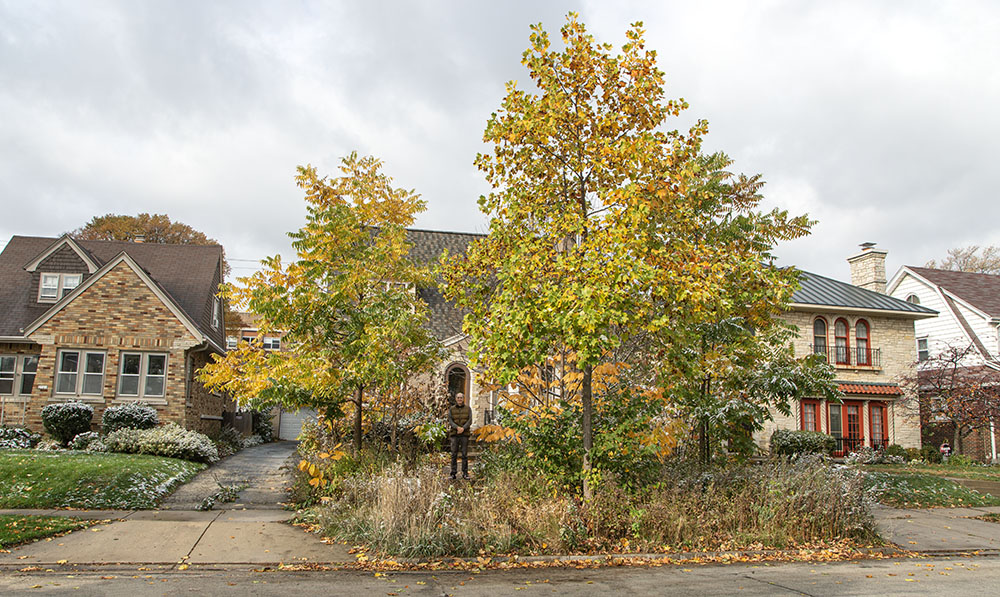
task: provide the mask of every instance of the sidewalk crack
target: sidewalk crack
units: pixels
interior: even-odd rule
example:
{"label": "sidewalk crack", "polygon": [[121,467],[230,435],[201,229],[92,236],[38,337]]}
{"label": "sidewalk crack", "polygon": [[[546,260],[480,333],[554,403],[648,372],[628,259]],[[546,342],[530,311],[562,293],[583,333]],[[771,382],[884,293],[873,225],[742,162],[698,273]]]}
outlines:
{"label": "sidewalk crack", "polygon": [[[183,559],[185,563],[189,560],[192,554],[209,529],[214,523],[223,513],[225,511],[217,511],[215,517],[210,520],[208,525],[205,527]],[[172,568],[176,568],[178,564],[174,564]]]}
{"label": "sidewalk crack", "polygon": [[776,582],[757,578],[752,575],[744,574],[744,578],[758,582],[766,585],[783,589],[799,595],[803,595],[809,597],[815,597],[814,595],[791,587],[785,586]]}

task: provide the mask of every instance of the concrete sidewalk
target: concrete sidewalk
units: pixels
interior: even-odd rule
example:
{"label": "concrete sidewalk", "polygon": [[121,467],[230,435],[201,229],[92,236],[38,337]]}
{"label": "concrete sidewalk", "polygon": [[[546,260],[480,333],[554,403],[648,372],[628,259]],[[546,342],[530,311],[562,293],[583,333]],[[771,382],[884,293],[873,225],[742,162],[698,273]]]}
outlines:
{"label": "concrete sidewalk", "polygon": [[136,564],[173,567],[181,564],[204,565],[235,565],[239,564],[270,565],[300,563],[342,563],[354,560],[345,546],[325,544],[319,537],[287,523],[294,513],[274,510],[172,511],[97,511],[77,512],[61,510],[14,510],[0,513],[59,515],[91,519],[113,518],[118,520],[106,525],[98,525],[63,536],[14,548],[8,553],[0,553],[0,569],[13,567],[72,565],[83,566]]}
{"label": "concrete sidewalk", "polygon": [[1000,524],[973,518],[988,513],[1000,513],[1000,507],[913,509],[907,510],[876,506],[874,513],[880,532],[885,539],[904,549],[929,554],[964,552],[1000,553]]}

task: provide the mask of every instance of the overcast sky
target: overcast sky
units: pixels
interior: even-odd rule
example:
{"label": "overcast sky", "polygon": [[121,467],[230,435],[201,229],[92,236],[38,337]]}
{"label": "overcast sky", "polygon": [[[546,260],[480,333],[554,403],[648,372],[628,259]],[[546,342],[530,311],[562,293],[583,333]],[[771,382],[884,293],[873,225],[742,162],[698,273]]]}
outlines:
{"label": "overcast sky", "polygon": [[641,19],[667,78],[667,96],[685,98],[692,107],[674,126],[685,128],[696,117],[710,121],[707,149],[727,151],[739,171],[763,174],[767,208],[778,206],[819,220],[810,237],[777,247],[782,263],[845,280],[849,277],[846,259],[868,240],[889,251],[888,270],[941,257],[949,247],[1000,243],[1000,201],[995,190],[995,163],[1000,157],[1000,2],[837,2],[769,1],[727,2],[359,1],[355,2],[54,1],[0,0],[0,247],[13,235],[57,236],[103,214],[165,213],[222,242],[238,276],[252,271],[253,262],[275,253],[291,256],[286,233],[304,224],[304,204],[294,181],[296,165],[309,163],[334,176],[340,158],[353,150],[381,157],[397,186],[416,189],[429,205],[416,224],[420,228],[484,232],[487,224],[475,201],[488,187],[473,164],[489,114],[500,106],[506,80],[528,81],[520,61],[533,22],[555,33],[573,9],[599,39],[620,46],[629,23]]}

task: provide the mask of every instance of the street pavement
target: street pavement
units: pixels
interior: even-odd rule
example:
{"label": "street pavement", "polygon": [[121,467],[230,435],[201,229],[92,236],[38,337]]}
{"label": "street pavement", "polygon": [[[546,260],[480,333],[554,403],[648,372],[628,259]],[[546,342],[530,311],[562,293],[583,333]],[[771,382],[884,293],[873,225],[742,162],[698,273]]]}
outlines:
{"label": "street pavement", "polygon": [[960,552],[974,552],[1000,554],[1000,524],[976,519],[984,514],[1000,512],[1000,507],[964,508],[945,508],[906,510],[877,506],[874,512],[880,532],[885,539],[906,550],[929,554],[942,554]]}
{"label": "street pavement", "polygon": [[31,572],[0,575],[0,593],[42,595],[69,593],[75,596],[103,595],[137,597],[148,595],[268,595],[323,596],[396,595],[401,596],[488,595],[492,597],[546,595],[695,595],[700,596],[729,595],[769,596],[774,595],[877,595],[884,597],[917,595],[952,596],[995,596],[1000,586],[1000,557],[939,557],[935,558],[819,563],[700,565],[652,567],[610,567],[578,570],[572,568],[471,572],[374,573],[349,570],[324,571],[196,570],[162,572],[146,569],[119,570],[112,572]]}

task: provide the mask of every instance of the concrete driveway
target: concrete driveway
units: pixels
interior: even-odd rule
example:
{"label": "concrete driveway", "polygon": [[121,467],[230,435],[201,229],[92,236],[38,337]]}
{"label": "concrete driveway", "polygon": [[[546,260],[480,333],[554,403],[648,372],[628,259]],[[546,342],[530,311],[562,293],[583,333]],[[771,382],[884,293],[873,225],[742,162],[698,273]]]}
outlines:
{"label": "concrete driveway", "polygon": [[974,552],[1000,554],[1000,524],[973,518],[989,512],[1000,512],[1000,507],[965,508],[899,509],[877,506],[874,513],[882,536],[903,549],[930,554],[943,554],[959,552]]}

